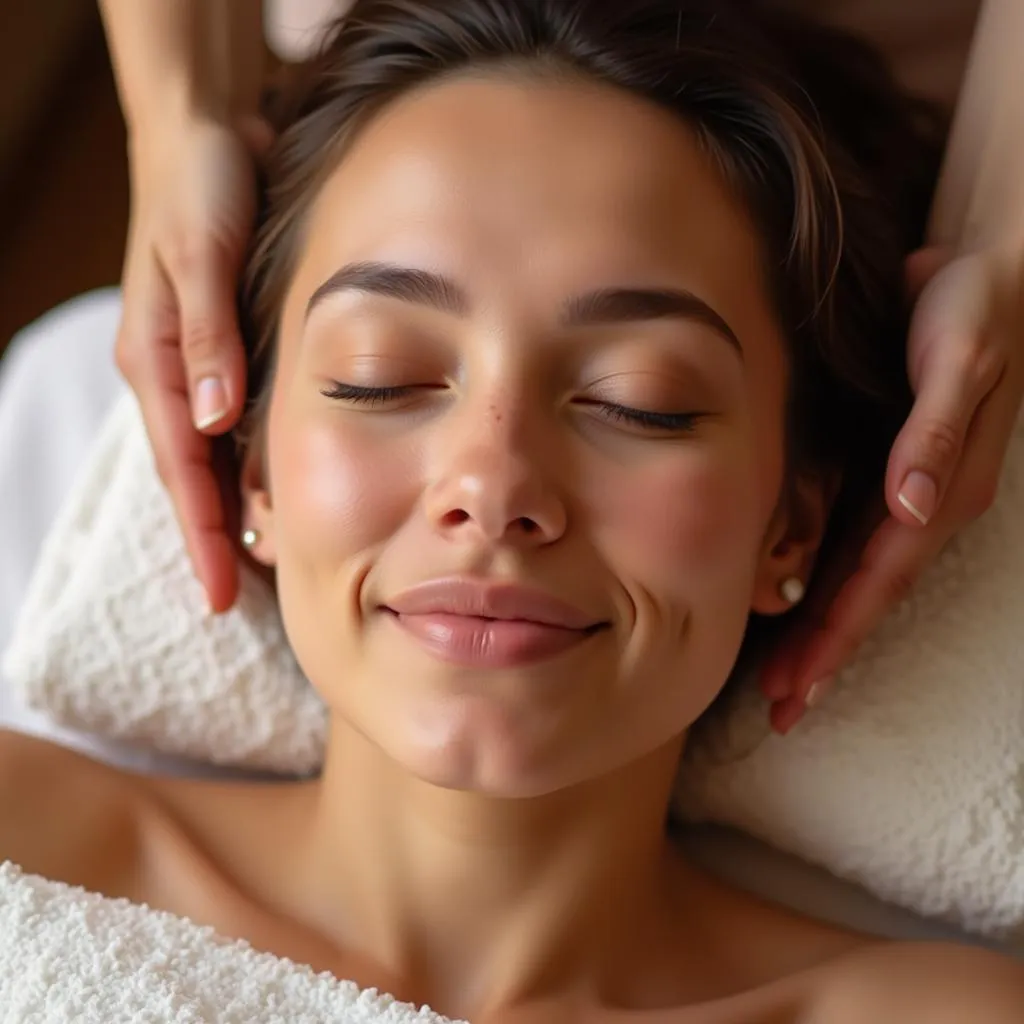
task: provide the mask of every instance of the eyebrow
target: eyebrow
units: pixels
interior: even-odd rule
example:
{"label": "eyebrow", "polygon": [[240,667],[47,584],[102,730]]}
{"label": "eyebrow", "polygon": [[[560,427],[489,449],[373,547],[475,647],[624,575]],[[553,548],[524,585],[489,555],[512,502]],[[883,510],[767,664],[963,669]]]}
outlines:
{"label": "eyebrow", "polygon": [[[565,327],[594,326],[621,323],[632,323],[675,318],[703,324],[724,339],[742,356],[742,347],[736,334],[722,316],[701,298],[684,289],[611,287],[599,289],[571,299],[564,305],[561,320]],[[307,304],[305,317],[328,296],[348,291],[368,293],[428,307],[457,316],[467,316],[471,305],[465,292],[454,281],[440,274],[384,262],[369,261],[348,264],[337,271],[314,291]]]}

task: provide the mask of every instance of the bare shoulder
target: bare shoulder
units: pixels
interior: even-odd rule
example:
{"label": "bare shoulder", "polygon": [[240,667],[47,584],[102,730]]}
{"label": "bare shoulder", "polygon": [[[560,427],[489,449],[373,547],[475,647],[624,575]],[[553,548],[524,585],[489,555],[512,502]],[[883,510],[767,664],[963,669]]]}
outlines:
{"label": "bare shoulder", "polygon": [[825,977],[810,1020],[823,1024],[852,1024],[921,1021],[930,1024],[961,1024],[968,1021],[983,1024],[1020,1024],[1024,1019],[1024,963],[982,948],[940,943],[888,943],[871,945],[838,961]]}
{"label": "bare shoulder", "polygon": [[0,860],[11,860],[28,872],[113,895],[129,895],[131,867],[135,859],[141,793],[135,778],[64,747],[40,738],[0,729]]}

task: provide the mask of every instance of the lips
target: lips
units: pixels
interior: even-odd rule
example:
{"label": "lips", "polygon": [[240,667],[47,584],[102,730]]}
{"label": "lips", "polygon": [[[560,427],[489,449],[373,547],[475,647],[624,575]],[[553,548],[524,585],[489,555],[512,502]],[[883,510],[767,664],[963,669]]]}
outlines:
{"label": "lips", "polygon": [[555,656],[583,643],[609,625],[608,621],[598,619],[579,608],[541,590],[515,584],[486,582],[453,578],[433,581],[413,588],[388,601],[384,608],[401,628],[429,652],[443,660],[475,667],[512,667]]}

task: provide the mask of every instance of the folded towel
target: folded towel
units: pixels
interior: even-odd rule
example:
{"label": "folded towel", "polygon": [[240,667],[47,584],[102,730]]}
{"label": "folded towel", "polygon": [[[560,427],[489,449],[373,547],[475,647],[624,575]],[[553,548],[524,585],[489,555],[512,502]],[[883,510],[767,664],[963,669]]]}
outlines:
{"label": "folded towel", "polygon": [[443,1024],[448,1020],[426,1008],[419,1009],[379,993],[256,950],[244,942],[225,939],[184,919],[123,900],[113,900],[28,874],[8,861],[0,866],[0,1019],[6,1024],[115,1024],[122,1021],[161,1024],[369,1024]]}
{"label": "folded towel", "polygon": [[676,795],[677,807],[688,817],[731,825],[863,886],[882,899],[1024,949],[1024,417],[1012,434],[998,496],[990,511],[959,534],[926,571],[911,595],[891,614],[838,678],[835,690],[788,737],[765,736],[765,707],[753,682],[739,690],[728,717],[695,741],[685,761]]}
{"label": "folded towel", "polygon": [[127,393],[116,403],[45,541],[2,667],[26,707],[46,712],[58,724],[203,763],[291,774],[314,772],[322,758],[327,723],[325,708],[294,662],[272,592],[255,573],[242,567],[240,600],[227,615],[206,614],[202,589],[194,576],[171,502],[158,476],[135,396]]}

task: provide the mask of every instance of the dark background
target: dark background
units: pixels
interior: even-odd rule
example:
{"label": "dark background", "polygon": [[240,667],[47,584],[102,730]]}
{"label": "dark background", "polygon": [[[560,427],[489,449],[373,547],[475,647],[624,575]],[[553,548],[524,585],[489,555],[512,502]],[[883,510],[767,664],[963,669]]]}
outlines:
{"label": "dark background", "polygon": [[128,188],[125,132],[95,0],[42,0],[34,2],[0,2],[0,38],[4,52],[0,59],[0,353],[18,329],[64,299],[95,287],[119,282],[128,220]]}

